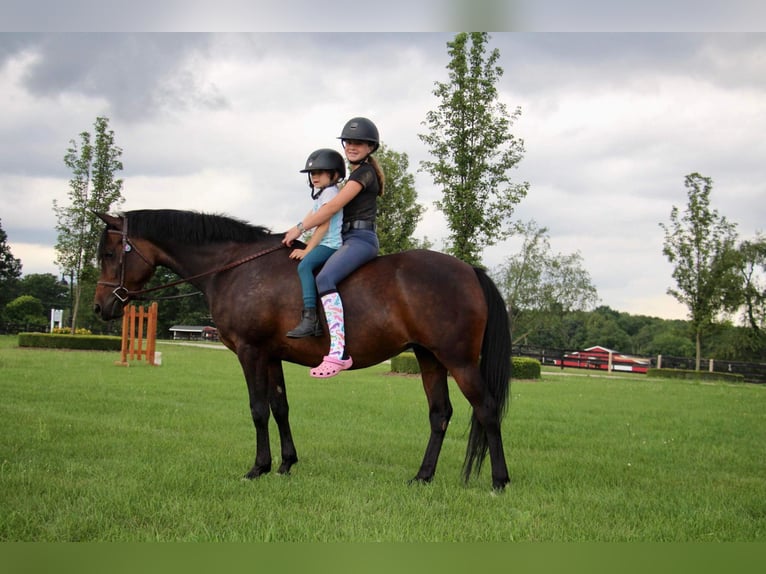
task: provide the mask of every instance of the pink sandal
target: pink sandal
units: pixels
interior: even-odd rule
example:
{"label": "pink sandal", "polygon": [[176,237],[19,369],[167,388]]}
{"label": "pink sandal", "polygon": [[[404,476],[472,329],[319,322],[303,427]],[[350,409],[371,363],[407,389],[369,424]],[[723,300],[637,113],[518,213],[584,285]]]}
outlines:
{"label": "pink sandal", "polygon": [[340,359],[330,356],[324,356],[323,361],[320,365],[310,370],[310,376],[317,378],[328,378],[336,375],[343,370],[349,369],[352,366],[353,362],[351,358],[345,359]]}

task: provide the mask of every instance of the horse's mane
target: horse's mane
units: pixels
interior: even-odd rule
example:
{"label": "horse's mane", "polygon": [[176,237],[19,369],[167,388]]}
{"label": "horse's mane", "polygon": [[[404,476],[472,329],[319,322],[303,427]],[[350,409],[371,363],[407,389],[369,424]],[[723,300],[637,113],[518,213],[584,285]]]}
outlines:
{"label": "horse's mane", "polygon": [[194,245],[199,245],[216,242],[235,242],[242,243],[259,241],[272,235],[268,228],[253,225],[241,220],[219,214],[212,214],[190,211],[165,209],[161,210],[141,210],[127,211],[123,215],[127,223],[128,235],[136,237],[141,237],[152,241],[171,240]]}

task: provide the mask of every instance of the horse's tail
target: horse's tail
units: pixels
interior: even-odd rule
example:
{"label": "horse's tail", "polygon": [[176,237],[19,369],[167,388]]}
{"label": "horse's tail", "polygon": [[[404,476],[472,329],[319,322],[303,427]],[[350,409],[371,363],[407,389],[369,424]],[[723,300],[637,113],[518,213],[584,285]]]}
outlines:
{"label": "horse's tail", "polygon": [[[507,410],[511,372],[511,338],[508,313],[503,298],[495,284],[482,268],[474,268],[488,307],[488,314],[481,351],[480,366],[481,377],[495,403],[498,425],[502,422]],[[487,433],[473,413],[471,419],[469,438],[463,469],[464,478],[467,482],[473,470],[477,476],[488,451]]]}

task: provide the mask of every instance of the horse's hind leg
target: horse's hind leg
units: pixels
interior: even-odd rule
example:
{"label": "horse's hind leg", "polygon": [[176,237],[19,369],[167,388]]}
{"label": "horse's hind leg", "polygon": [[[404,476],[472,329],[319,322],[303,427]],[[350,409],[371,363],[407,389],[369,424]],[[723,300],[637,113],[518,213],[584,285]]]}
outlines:
{"label": "horse's hind leg", "polygon": [[281,474],[289,474],[291,466],[298,461],[297,454],[293,440],[289,423],[289,408],[281,360],[271,360],[269,364],[269,388],[268,393],[271,410],[278,428],[280,438],[282,462],[277,473]]}
{"label": "horse's hind leg", "polygon": [[457,384],[473,408],[473,413],[464,469],[464,477],[467,482],[472,469],[478,474],[488,450],[492,469],[493,489],[501,491],[510,481],[507,468],[502,440],[500,407],[490,393],[483,381],[478,368],[470,367],[468,368],[455,368],[451,372]]}
{"label": "horse's hind leg", "polygon": [[424,389],[428,400],[431,433],[421,466],[417,474],[411,481],[430,482],[433,478],[446,432],[453,410],[448,396],[447,369],[427,350],[415,347],[415,352],[420,367]]}

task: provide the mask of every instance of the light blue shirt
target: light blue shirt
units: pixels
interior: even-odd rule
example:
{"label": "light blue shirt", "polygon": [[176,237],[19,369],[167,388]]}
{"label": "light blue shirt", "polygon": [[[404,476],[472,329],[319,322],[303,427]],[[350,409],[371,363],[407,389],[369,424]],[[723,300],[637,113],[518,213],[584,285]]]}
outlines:
{"label": "light blue shirt", "polygon": [[[333,249],[337,249],[341,247],[342,243],[341,230],[343,219],[343,208],[331,217],[329,228],[319,244]],[[317,212],[323,205],[335,197],[339,192],[337,185],[331,185],[324,189],[321,193],[318,198],[314,200],[313,208],[313,212]]]}

